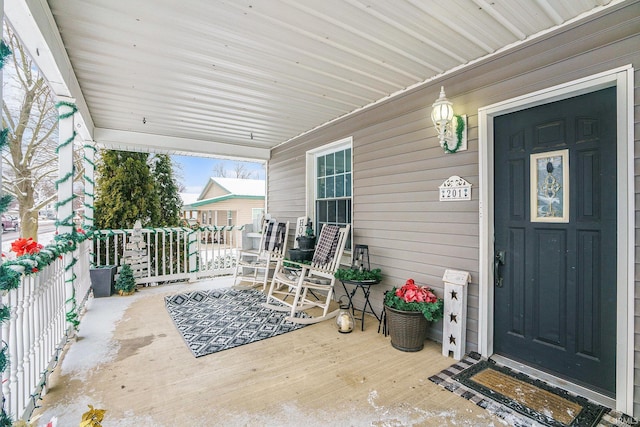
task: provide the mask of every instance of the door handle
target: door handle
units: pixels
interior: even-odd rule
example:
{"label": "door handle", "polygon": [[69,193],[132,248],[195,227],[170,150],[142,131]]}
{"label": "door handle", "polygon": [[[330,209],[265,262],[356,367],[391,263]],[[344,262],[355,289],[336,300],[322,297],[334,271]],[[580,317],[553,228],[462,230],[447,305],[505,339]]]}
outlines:
{"label": "door handle", "polygon": [[503,287],[503,278],[501,272],[500,265],[505,265],[505,251],[496,251],[494,259],[494,283],[496,287]]}

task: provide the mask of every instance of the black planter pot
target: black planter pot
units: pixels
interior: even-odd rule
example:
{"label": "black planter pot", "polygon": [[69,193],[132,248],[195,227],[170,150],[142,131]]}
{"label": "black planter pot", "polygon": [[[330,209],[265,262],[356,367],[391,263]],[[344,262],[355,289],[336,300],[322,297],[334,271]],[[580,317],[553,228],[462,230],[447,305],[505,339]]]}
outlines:
{"label": "black planter pot", "polygon": [[288,250],[289,256],[289,260],[299,262],[304,261],[311,261],[313,257],[315,251],[313,249],[309,250],[295,249],[290,249]]}
{"label": "black planter pot", "polygon": [[299,249],[302,250],[312,250],[316,247],[315,246],[316,237],[300,236],[297,239],[299,245]]}
{"label": "black planter pot", "polygon": [[114,280],[117,267],[115,266],[100,266],[102,267],[91,268],[90,273],[91,285],[93,290],[93,294],[95,298],[104,297],[108,297],[115,293],[115,280]]}

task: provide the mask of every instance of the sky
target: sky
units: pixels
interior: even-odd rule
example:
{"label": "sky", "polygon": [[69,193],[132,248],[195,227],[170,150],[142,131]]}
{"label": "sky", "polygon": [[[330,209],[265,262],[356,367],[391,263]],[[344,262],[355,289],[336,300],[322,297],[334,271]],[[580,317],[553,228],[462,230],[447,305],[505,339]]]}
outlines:
{"label": "sky", "polygon": [[235,178],[236,176],[234,169],[237,163],[244,163],[246,170],[251,171],[254,179],[265,179],[265,169],[261,163],[247,162],[241,162],[233,160],[228,160],[186,156],[171,156],[172,160],[179,166],[174,172],[175,172],[178,183],[184,185],[186,193],[200,193],[210,177],[212,177],[214,168],[218,163],[222,163],[226,171],[226,177]]}

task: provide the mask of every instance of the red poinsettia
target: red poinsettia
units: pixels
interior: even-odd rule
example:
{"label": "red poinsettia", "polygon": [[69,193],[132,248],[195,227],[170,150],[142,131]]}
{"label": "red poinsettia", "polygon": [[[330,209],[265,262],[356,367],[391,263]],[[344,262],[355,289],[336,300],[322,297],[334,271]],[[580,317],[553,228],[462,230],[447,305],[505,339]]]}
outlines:
{"label": "red poinsettia", "polygon": [[17,254],[15,255],[19,257],[28,254],[34,254],[39,252],[44,246],[35,241],[31,238],[26,239],[24,238],[19,238],[14,241],[11,245],[11,250]]}
{"label": "red poinsettia", "polygon": [[384,301],[384,305],[393,309],[404,311],[421,311],[428,321],[437,321],[443,317],[444,301],[438,298],[428,286],[420,286],[415,283],[413,279],[408,279],[402,287],[398,288],[394,287],[389,291],[385,292]]}
{"label": "red poinsettia", "polygon": [[437,298],[430,288],[426,286],[420,286],[416,285],[413,279],[408,279],[406,283],[400,288],[396,290],[395,295],[400,298],[401,298],[406,302],[420,302],[433,303],[437,302]]}

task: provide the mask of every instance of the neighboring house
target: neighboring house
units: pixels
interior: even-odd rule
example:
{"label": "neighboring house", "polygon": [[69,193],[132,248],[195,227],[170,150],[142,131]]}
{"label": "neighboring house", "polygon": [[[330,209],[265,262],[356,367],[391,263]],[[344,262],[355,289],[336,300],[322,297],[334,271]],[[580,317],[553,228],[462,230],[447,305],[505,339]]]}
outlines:
{"label": "neighboring house", "polygon": [[195,200],[188,202],[183,196],[183,219],[194,219],[202,225],[225,226],[233,225],[238,226],[257,223],[264,213],[265,203],[265,180],[227,178],[217,178],[211,177]]}
{"label": "neighboring house", "polygon": [[180,197],[182,201],[181,217],[184,219],[194,223],[197,222],[198,216],[198,210],[185,209],[185,207],[193,203],[198,201],[199,193],[180,193]]}
{"label": "neighboring house", "polygon": [[[633,135],[640,118],[638,82],[640,64],[639,3],[629,5],[564,27],[467,66],[284,143],[272,150],[269,163],[268,212],[280,219],[293,221],[300,216],[310,216],[316,223],[352,223],[353,244],[368,244],[372,266],[381,268],[386,278],[371,294],[380,311],[383,292],[412,278],[418,283],[430,285],[443,297],[442,278],[446,268],[471,272],[468,294],[466,351],[476,351],[555,382],[579,394],[632,413],[640,415],[640,347],[634,351],[634,338],[640,335],[639,299],[638,228],[634,223],[640,187],[636,187],[640,155]],[[531,168],[544,158],[563,161],[568,174],[560,184],[572,192],[561,208],[568,214],[546,223],[530,205],[537,202],[540,187],[530,183]],[[447,155],[441,147],[429,116],[443,84],[456,114],[468,114],[468,150]],[[459,176],[473,185],[470,201],[439,201],[439,186],[452,176]],[[431,327],[431,337],[442,341],[442,324]],[[546,174],[549,161],[543,160],[540,174]],[[496,256],[503,253],[502,261],[494,263]]]}

